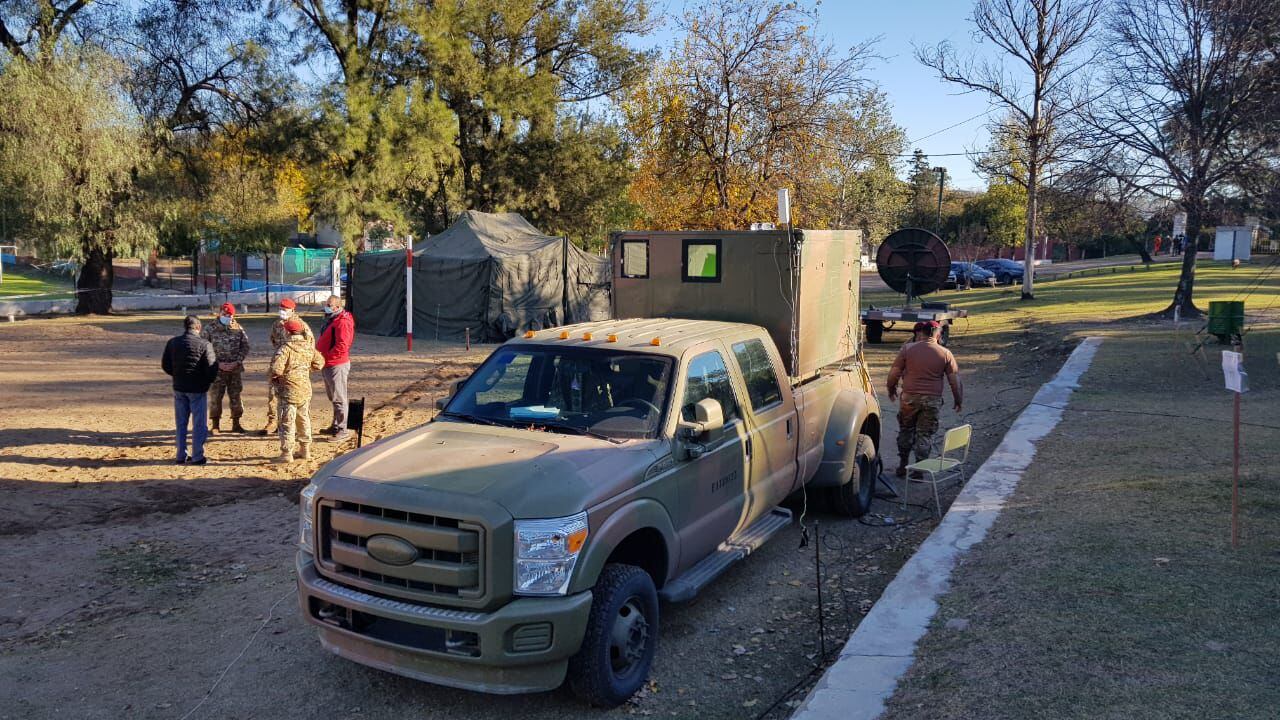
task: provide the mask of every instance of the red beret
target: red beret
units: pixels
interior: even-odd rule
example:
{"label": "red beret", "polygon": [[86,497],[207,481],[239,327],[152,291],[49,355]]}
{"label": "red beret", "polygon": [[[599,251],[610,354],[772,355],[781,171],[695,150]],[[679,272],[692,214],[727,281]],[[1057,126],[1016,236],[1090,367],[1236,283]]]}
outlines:
{"label": "red beret", "polygon": [[297,334],[303,332],[303,324],[301,320],[297,318],[292,318],[284,323],[284,327],[290,334]]}
{"label": "red beret", "polygon": [[229,303],[224,303],[221,307],[221,312],[230,315],[235,315],[236,310],[233,304]]}
{"label": "red beret", "polygon": [[279,304],[280,307],[286,309],[296,309],[296,303],[292,299],[288,298],[282,298]]}

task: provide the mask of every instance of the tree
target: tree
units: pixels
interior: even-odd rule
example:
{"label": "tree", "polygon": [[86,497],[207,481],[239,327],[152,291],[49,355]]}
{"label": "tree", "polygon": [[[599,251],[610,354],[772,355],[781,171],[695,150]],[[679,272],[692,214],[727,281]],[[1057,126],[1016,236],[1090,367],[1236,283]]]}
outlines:
{"label": "tree", "polygon": [[1092,58],[1080,52],[1086,46],[1100,13],[1100,0],[977,0],[972,18],[978,40],[990,42],[1006,57],[998,61],[971,56],[962,59],[949,42],[917,51],[917,58],[945,80],[985,94],[1008,114],[1001,126],[1013,138],[1025,158],[1025,173],[1013,179],[1026,189],[1027,207],[1025,228],[1026,266],[1022,299],[1033,299],[1034,246],[1039,225],[1038,204],[1039,185],[1046,169],[1064,156],[1066,149],[1063,121],[1078,108],[1071,94],[1072,79]]}
{"label": "tree", "polygon": [[1112,48],[1102,91],[1087,122],[1100,143],[1117,147],[1133,165],[1127,181],[1154,194],[1177,193],[1179,206],[1187,213],[1186,247],[1179,279],[1172,301],[1163,313],[1194,317],[1201,313],[1193,302],[1197,241],[1205,218],[1207,194],[1276,156],[1279,137],[1272,111],[1276,93],[1276,25],[1280,7],[1275,0],[1117,0],[1106,40]]}
{"label": "tree", "polygon": [[908,200],[907,186],[898,178],[894,159],[905,150],[905,134],[902,128],[894,123],[888,101],[882,92],[872,89],[846,101],[833,116],[830,136],[834,141],[829,157],[820,159],[811,166],[812,176],[804,195],[806,225],[817,228],[859,228],[869,245],[886,236],[899,225]]}
{"label": "tree", "polygon": [[[628,148],[613,127],[584,113],[588,105],[632,87],[641,77],[648,57],[628,44],[627,37],[647,32],[651,25],[646,4],[640,0],[623,0],[611,3],[570,0],[477,0],[465,3],[421,4],[406,22],[412,39],[402,46],[396,63],[403,73],[424,78],[457,120],[456,144],[445,163],[436,218],[441,226],[460,210],[523,211],[547,226],[571,227],[573,210],[594,213],[620,196],[614,179],[627,172]],[[571,178],[570,172],[602,172],[605,182],[594,186],[588,178]]]}
{"label": "tree", "polygon": [[[927,229],[937,226],[940,174],[931,165],[927,156],[920,149],[916,149],[910,162],[908,179],[910,198],[905,221],[907,225]],[[943,192],[945,192],[945,176],[942,180],[944,185]]]}
{"label": "tree", "polygon": [[831,187],[831,171],[840,161],[840,152],[849,149],[850,104],[872,87],[858,75],[870,51],[866,43],[840,53],[815,35],[816,16],[793,5],[756,0],[744,3],[720,0],[687,11],[679,26],[685,36],[626,102],[627,123],[640,155],[631,197],[643,208],[651,227],[743,227],[754,221],[773,221],[777,187],[791,187],[797,200],[792,220],[810,224],[811,202]]}
{"label": "tree", "polygon": [[413,5],[389,0],[277,0],[271,4],[270,16],[293,19],[293,32],[304,40],[297,62],[315,61],[332,70],[318,90],[319,100],[307,135],[307,167],[312,173],[312,204],[317,216],[335,221],[351,251],[369,223],[386,220],[403,229],[410,223],[405,209],[438,188],[438,179],[450,155],[457,132],[456,121],[431,85],[396,61],[397,47],[427,40],[413,35],[408,25]]}
{"label": "tree", "polygon": [[0,173],[8,187],[6,193],[22,197],[19,236],[57,257],[75,256],[84,263],[78,281],[77,313],[108,313],[111,305],[112,260],[118,251],[146,247],[154,242],[154,226],[136,192],[136,178],[146,171],[150,158],[141,135],[141,120],[120,101],[123,70],[117,62],[92,48],[58,49],[38,63],[16,57],[0,71]]}
{"label": "tree", "polygon": [[87,20],[89,0],[0,0],[0,44],[12,58],[25,60],[29,62],[43,62],[51,59],[67,34],[75,34],[82,38],[95,24]]}

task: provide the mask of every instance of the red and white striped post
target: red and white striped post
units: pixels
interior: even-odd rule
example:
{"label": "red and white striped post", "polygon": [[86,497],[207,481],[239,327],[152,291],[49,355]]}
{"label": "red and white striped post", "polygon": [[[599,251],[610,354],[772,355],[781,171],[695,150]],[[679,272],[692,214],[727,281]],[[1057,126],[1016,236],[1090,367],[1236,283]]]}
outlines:
{"label": "red and white striped post", "polygon": [[406,286],[405,297],[406,319],[406,337],[407,351],[412,351],[412,341],[413,335],[412,331],[413,317],[413,276],[412,263],[413,247],[412,236],[409,235],[406,250]]}

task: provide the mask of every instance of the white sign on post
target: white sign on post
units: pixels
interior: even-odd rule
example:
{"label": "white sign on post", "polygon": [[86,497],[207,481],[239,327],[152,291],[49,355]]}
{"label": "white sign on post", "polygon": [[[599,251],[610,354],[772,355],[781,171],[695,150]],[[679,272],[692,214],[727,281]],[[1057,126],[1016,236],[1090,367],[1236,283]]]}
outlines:
{"label": "white sign on post", "polygon": [[1234,351],[1222,351],[1222,364],[1226,389],[1239,393],[1248,392],[1247,374],[1242,364],[1242,354]]}

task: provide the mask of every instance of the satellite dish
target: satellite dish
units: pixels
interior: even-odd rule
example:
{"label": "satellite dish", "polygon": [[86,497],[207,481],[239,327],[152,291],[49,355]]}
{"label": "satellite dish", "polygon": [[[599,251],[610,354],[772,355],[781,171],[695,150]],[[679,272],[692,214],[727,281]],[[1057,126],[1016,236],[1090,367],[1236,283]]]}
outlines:
{"label": "satellite dish", "polygon": [[951,256],[945,243],[934,233],[920,228],[903,228],[889,235],[878,248],[876,260],[879,275],[889,287],[898,292],[908,294],[908,300],[941,289],[946,282],[950,269]]}

